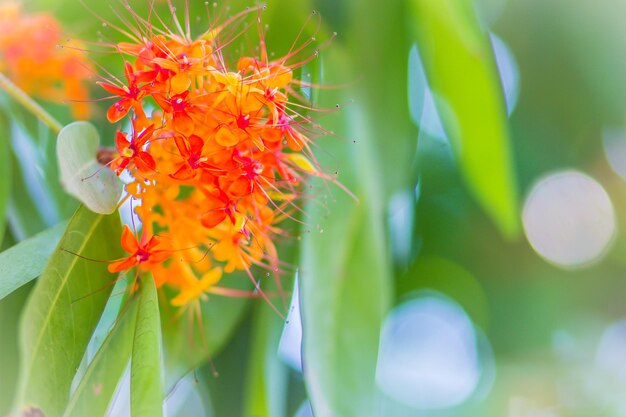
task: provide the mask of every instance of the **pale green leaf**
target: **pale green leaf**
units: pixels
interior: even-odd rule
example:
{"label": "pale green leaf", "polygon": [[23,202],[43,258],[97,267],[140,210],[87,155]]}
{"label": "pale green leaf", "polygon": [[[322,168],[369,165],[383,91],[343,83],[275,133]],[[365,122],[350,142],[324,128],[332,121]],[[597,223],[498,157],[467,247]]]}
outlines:
{"label": "pale green leaf", "polygon": [[122,187],[121,183],[114,172],[98,163],[96,156],[100,140],[96,128],[88,122],[74,122],[64,127],[58,135],[57,148],[57,154],[61,176],[61,182],[68,193],[77,198],[93,211],[104,214],[109,214],[114,212],[121,197]]}
{"label": "pale green leaf", "polygon": [[470,0],[412,0],[419,49],[425,67],[426,75],[434,94],[438,112],[457,156],[461,171],[470,189],[504,234],[510,237],[516,236],[519,231],[519,220],[517,196],[504,98],[488,36],[481,29]]}
{"label": "pale green leaf", "polygon": [[81,381],[73,394],[64,414],[65,417],[104,416],[110,404],[119,382],[130,360],[134,337],[138,304],[134,298],[130,298],[118,319],[88,367]]}
{"label": "pale green leaf", "polygon": [[16,384],[19,376],[19,352],[18,345],[19,319],[25,303],[33,285],[26,285],[13,292],[8,296],[0,301],[0,342],[0,375],[3,375],[0,379],[0,415],[4,416],[8,414],[14,398],[16,388]]}
{"label": "pale green leaf", "polygon": [[[373,136],[368,128],[370,121],[356,103],[324,124],[343,135],[341,126],[350,126],[356,129],[346,133],[356,139],[356,143],[334,139],[325,143],[324,153],[332,155],[331,160],[340,163],[338,180],[358,196],[358,202],[337,187],[330,185],[332,195],[319,201],[321,195],[327,192],[329,185],[319,181],[315,182],[307,207],[307,223],[311,225],[311,230],[303,236],[300,282],[301,309],[303,328],[303,372],[310,400],[316,417],[365,417],[375,415],[378,396],[375,380],[380,328],[390,302],[391,275],[387,257],[382,209],[383,200],[378,167],[373,156]],[[337,77],[336,70],[351,69],[336,45],[325,54],[326,61],[324,67],[330,83]],[[342,101],[350,91],[322,92],[322,105]],[[330,164],[329,160],[321,159],[323,164]]]}
{"label": "pale green leaf", "polygon": [[81,206],[70,221],[65,233],[41,275],[29,299],[20,324],[21,372],[16,406],[19,410],[27,406],[35,406],[41,409],[46,417],[53,417],[61,415],[68,400],[72,381],[93,332],[96,327],[113,286],[113,276],[107,270],[107,264],[88,259],[111,260],[118,258],[121,250],[118,241],[121,231],[118,215],[104,216],[95,214]]}
{"label": "pale green leaf", "polygon": [[[350,46],[350,55],[354,60],[355,72],[345,74],[342,80],[334,81],[338,83],[350,82],[362,76],[364,86],[351,92],[372,120],[368,125],[372,150],[376,152],[376,158],[381,170],[379,178],[385,195],[389,195],[408,187],[413,188],[415,183],[415,173],[412,167],[414,157],[417,147],[417,129],[410,119],[407,96],[408,74],[408,54],[410,47],[410,42],[404,22],[407,14],[408,4],[403,1],[378,2],[360,1],[347,2],[347,11],[351,17],[347,32],[338,31],[339,40],[346,38]],[[337,102],[343,105],[350,96],[346,98]]]}
{"label": "pale green leaf", "polygon": [[143,278],[140,289],[131,361],[131,416],[136,417],[155,417],[162,416],[162,412],[164,396],[161,343],[162,344],[160,315],[156,288],[152,277],[148,275]]}
{"label": "pale green leaf", "polygon": [[[59,182],[59,172],[56,159],[56,137],[42,124],[30,114],[24,114],[23,109],[11,111],[11,141],[13,152],[15,156],[15,176],[20,175],[25,186],[13,192],[13,199],[20,199],[20,194],[25,194],[32,202],[33,207],[28,210],[33,211],[44,221],[44,227],[35,231],[40,231],[70,217],[75,211],[79,204],[74,198],[69,198]],[[26,216],[26,223],[30,222],[30,218]],[[31,225],[27,224],[25,228],[29,229]],[[15,183],[13,187],[19,187]],[[24,209],[23,204],[20,210]],[[17,214],[23,216],[21,212]]]}
{"label": "pale green leaf", "polygon": [[10,229],[14,237],[19,241],[43,231],[47,228],[47,221],[43,217],[33,199],[28,191],[28,187],[17,158],[13,154],[12,161],[12,165],[13,169],[12,176],[13,183],[7,216]]}
{"label": "pale green leaf", "polygon": [[0,253],[0,300],[25,284],[39,276],[67,226],[67,222],[61,222],[61,223],[19,243],[12,247]]}

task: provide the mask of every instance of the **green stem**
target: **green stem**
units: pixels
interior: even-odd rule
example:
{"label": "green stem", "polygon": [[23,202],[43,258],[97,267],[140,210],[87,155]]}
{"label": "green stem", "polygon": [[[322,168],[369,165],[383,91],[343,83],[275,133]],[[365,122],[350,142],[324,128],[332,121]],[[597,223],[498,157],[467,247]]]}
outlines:
{"label": "green stem", "polygon": [[59,121],[58,121],[21,89],[10,80],[6,76],[0,72],[0,88],[6,91],[9,96],[19,103],[36,117],[43,123],[57,136],[63,126]]}

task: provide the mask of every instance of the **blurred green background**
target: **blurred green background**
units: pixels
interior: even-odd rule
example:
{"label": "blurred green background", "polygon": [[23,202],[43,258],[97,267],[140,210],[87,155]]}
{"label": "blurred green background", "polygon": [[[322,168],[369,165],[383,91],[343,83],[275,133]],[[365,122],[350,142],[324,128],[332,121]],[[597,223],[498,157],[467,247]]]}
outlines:
{"label": "blurred green background", "polygon": [[[309,416],[308,400],[317,416],[505,416],[509,417],[626,416],[626,235],[624,230],[626,197],[626,3],[620,0],[388,0],[271,0],[262,18],[269,24],[268,47],[279,55],[286,52],[313,9],[321,15],[320,45],[334,31],[338,35],[300,75],[319,79],[324,86],[342,86],[316,91],[316,106],[341,108],[318,121],[338,136],[318,139],[318,155],[328,172],[338,171],[338,180],[358,196],[358,203],[333,186],[315,183],[310,195],[324,195],[322,204],[310,204],[301,242],[282,241],[282,248],[300,267],[299,286],[302,317],[304,374],[299,368],[298,318],[293,309],[286,327],[262,302],[247,306],[240,324],[215,352],[214,362],[221,376],[213,378],[207,364],[172,387],[165,401],[171,415],[260,416]],[[68,217],[76,206],[55,184],[54,139],[3,98],[2,130],[11,132],[13,147],[13,181],[3,249]],[[50,12],[64,23],[69,36],[98,41],[118,36],[73,0],[24,0],[26,10]],[[1,332],[0,353],[8,376],[15,354],[16,318],[30,285],[0,301]],[[114,23],[120,4],[87,2],[96,14]],[[102,113],[93,119],[105,141],[112,139],[114,128],[107,123]],[[121,74],[119,56],[95,56],[107,69]],[[192,15],[206,21],[205,3],[190,0]],[[48,107],[64,123],[70,123],[69,112],[61,106]],[[31,150],[16,151],[21,135],[31,136]],[[0,391],[0,405],[10,404],[12,387]],[[253,3],[234,0],[227,2],[233,12]],[[148,9],[142,1],[131,3],[140,15]]]}

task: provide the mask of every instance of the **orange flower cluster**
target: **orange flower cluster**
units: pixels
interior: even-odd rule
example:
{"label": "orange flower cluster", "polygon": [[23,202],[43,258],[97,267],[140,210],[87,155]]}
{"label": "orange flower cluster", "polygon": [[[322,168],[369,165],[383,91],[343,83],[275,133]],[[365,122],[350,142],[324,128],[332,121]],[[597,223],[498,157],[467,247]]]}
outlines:
{"label": "orange flower cluster", "polygon": [[40,14],[28,15],[23,13],[18,2],[10,2],[0,3],[0,71],[5,73],[8,77],[27,93],[55,102],[63,102],[71,100],[70,106],[74,117],[78,119],[89,118],[90,108],[87,100],[89,95],[85,83],[91,72],[89,64],[81,55],[68,52],[72,49],[81,47],[78,42],[72,41],[65,45],[70,46],[62,51],[58,46],[62,40],[62,31],[58,22],[50,14]]}
{"label": "orange flower cluster", "polygon": [[116,133],[116,153],[109,166],[120,175],[126,171],[133,180],[126,185],[126,191],[136,203],[134,210],[143,225],[139,240],[127,226],[122,237],[122,245],[130,256],[109,266],[110,272],[123,272],[133,267],[152,273],[157,286],[167,285],[179,291],[171,301],[173,305],[184,306],[201,298],[207,293],[227,295],[242,294],[217,285],[223,274],[244,269],[254,282],[250,268],[255,265],[278,273],[279,262],[274,240],[284,232],[276,225],[297,210],[296,200],[301,196],[301,183],[308,175],[323,176],[310,155],[310,139],[317,126],[299,111],[305,106],[298,91],[305,83],[294,78],[294,70],[316,57],[315,52],[296,63],[289,64],[304,48],[295,48],[286,56],[270,61],[265,50],[262,29],[260,57],[241,57],[232,67],[227,64],[224,46],[231,42],[220,40],[220,34],[245,12],[193,39],[181,30],[179,34],[168,31],[149,36],[138,37],[131,43],[119,43],[114,47],[126,57],[123,78],[98,83],[117,100],[108,110],[107,117],[112,124],[129,117],[132,131]]}

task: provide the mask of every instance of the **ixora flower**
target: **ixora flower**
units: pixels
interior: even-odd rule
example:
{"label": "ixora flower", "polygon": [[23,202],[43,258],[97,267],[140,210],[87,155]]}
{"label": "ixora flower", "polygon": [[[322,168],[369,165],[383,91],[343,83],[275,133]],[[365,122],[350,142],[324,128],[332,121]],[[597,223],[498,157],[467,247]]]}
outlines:
{"label": "ixora flower", "polygon": [[19,3],[11,1],[0,2],[0,72],[4,73],[25,92],[55,102],[69,102],[73,116],[78,119],[87,119],[90,114],[90,107],[87,101],[89,96],[86,81],[93,72],[85,58],[75,51],[82,49],[81,43],[71,40],[64,45],[68,48],[58,48],[62,42],[62,28],[55,18],[46,13],[28,14],[23,12]]}
{"label": "ixora flower", "polygon": [[[213,24],[197,37],[191,37],[188,21],[184,31],[172,11],[176,32],[165,27],[158,29],[151,22],[130,11],[140,27],[124,32],[131,40],[111,46],[123,57],[123,77],[111,77],[98,83],[115,100],[106,113],[111,123],[128,120],[129,131],[117,131],[115,151],[109,156],[109,165],[117,174],[132,179],[124,186],[142,226],[141,237],[126,226],[121,243],[129,256],[110,265],[109,270],[116,273],[137,268],[137,273],[150,272],[157,286],[168,286],[179,292],[170,302],[183,308],[211,294],[266,296],[260,291],[251,267],[264,268],[279,278],[281,266],[275,243],[276,238],[287,234],[278,224],[299,212],[303,181],[311,175],[333,180],[321,171],[311,152],[312,139],[324,130],[304,113],[313,110],[300,91],[314,86],[296,78],[299,69],[318,56],[318,52],[311,49],[313,38],[298,41],[285,56],[269,60],[260,19],[263,6],[241,12],[220,24]],[[222,275],[244,270],[256,285],[256,291],[251,293],[234,290],[220,284]],[[258,55],[231,57],[229,48],[237,38],[247,38],[250,28],[259,39]],[[256,24],[248,25],[244,23],[250,17],[256,18]]]}

